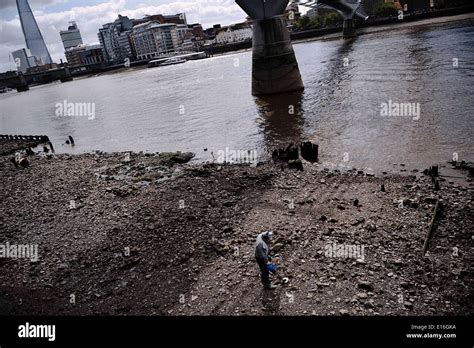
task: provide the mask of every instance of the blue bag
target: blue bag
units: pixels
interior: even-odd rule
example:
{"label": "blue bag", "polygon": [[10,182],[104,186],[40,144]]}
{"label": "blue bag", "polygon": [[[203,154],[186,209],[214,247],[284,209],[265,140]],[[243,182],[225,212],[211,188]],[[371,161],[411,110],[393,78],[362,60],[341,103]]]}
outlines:
{"label": "blue bag", "polygon": [[275,273],[277,269],[277,266],[273,263],[269,263],[271,264],[267,264],[267,270],[272,273]]}

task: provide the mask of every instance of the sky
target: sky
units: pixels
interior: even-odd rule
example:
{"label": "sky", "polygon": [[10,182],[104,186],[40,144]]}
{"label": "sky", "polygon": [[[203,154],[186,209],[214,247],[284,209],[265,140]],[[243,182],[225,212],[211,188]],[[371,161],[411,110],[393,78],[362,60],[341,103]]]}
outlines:
{"label": "sky", "polygon": [[[215,24],[227,25],[244,21],[246,15],[233,0],[82,0],[28,0],[53,60],[58,63],[60,59],[65,60],[62,43],[58,31],[67,29],[68,22],[75,20],[80,30],[85,44],[98,44],[97,32],[103,24],[114,21],[119,14],[133,18],[140,18],[148,14],[173,14],[185,12],[189,23],[201,23],[205,29]],[[9,54],[13,51],[26,47],[20,23],[15,0],[0,0],[0,72],[15,69],[13,60]]]}

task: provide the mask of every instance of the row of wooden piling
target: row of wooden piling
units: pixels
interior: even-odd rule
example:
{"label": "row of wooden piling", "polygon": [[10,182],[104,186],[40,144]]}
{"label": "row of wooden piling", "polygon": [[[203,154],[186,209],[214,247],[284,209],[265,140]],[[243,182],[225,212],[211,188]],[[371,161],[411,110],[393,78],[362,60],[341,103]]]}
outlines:
{"label": "row of wooden piling", "polygon": [[0,135],[0,139],[19,140],[27,140],[44,142],[48,142],[50,141],[48,136],[44,135]]}

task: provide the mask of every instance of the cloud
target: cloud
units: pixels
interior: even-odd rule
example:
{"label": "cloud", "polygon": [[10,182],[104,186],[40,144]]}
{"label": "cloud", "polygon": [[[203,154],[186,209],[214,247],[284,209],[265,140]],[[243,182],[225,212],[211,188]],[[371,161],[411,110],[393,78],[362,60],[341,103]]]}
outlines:
{"label": "cloud", "polygon": [[[29,0],[28,2],[32,8],[37,8],[58,3],[64,3],[68,1],[66,0]],[[1,0],[0,3],[0,10],[10,8],[16,8],[16,0]]]}
{"label": "cloud", "polygon": [[233,0],[183,0],[181,1],[175,1],[171,3],[154,6],[140,6],[133,10],[123,12],[130,17],[138,18],[142,17],[146,14],[154,14],[158,13],[169,14],[173,14],[182,12],[186,12],[188,23],[194,23],[199,22],[206,28],[218,23],[223,24],[227,24],[244,21],[246,15]]}
{"label": "cloud", "polygon": [[[127,8],[127,0],[108,0],[110,1],[91,6],[73,7],[66,11],[50,13],[34,10],[35,17],[42,33],[53,60],[57,62],[64,57],[63,46],[58,32],[67,28],[69,21],[74,20],[78,24],[84,43],[93,44],[98,43],[97,32],[102,25],[115,20],[119,14],[128,16],[132,18],[140,18],[147,14],[171,14],[186,12],[188,23],[201,22],[205,28],[218,23],[222,25],[243,21],[246,14],[237,6],[233,0],[183,0],[161,5],[137,5],[132,9]],[[0,20],[0,36],[2,40],[0,47],[0,52],[4,52],[0,57],[0,71],[10,70],[9,55],[12,51],[26,47],[18,16],[10,20]],[[56,0],[37,0],[38,3],[48,3]]]}

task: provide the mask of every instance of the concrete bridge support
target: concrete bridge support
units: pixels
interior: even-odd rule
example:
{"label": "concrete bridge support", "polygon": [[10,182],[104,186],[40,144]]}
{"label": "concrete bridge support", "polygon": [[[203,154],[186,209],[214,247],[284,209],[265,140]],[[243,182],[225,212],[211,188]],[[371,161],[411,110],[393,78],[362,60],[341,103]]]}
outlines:
{"label": "concrete bridge support", "polygon": [[252,70],[252,95],[265,95],[296,91],[302,91],[304,87],[296,58],[291,41],[286,22],[283,14],[289,0],[236,0],[237,4],[253,19],[253,47]]}
{"label": "concrete bridge support", "polygon": [[348,19],[344,19],[343,26],[343,37],[344,39],[353,38],[357,36],[355,27],[354,22],[355,21],[351,18],[346,18]]}
{"label": "concrete bridge support", "polygon": [[252,95],[262,95],[304,90],[304,87],[296,58],[286,25],[286,19],[282,16],[277,16],[269,19],[257,20],[253,21],[253,41],[252,76]]}
{"label": "concrete bridge support", "polygon": [[60,80],[62,83],[72,81],[73,79],[70,72],[69,68],[66,65],[64,68],[64,73],[63,77],[60,78]]}
{"label": "concrete bridge support", "polygon": [[18,79],[16,83],[16,87],[15,87],[18,92],[28,91],[29,89],[28,83],[27,82],[23,74],[19,74],[18,77]]}

